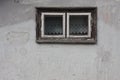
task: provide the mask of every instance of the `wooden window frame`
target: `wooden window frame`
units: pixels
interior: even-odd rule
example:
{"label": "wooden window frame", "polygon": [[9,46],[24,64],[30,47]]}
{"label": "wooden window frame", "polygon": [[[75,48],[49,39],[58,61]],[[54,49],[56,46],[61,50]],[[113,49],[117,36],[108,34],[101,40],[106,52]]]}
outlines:
{"label": "wooden window frame", "polygon": [[[41,25],[41,29],[42,33],[41,31],[41,37],[44,37],[42,38],[47,37],[52,37],[50,38],[55,37],[65,37],[65,13],[56,13],[46,12],[41,14],[41,21],[42,19],[41,23],[42,21]],[[49,15],[54,16],[58,15],[62,16],[63,19],[62,20],[63,33],[63,35],[45,35],[44,32],[44,17],[45,15]]]}
{"label": "wooden window frame", "polygon": [[[81,7],[83,8],[77,7],[68,7],[70,8],[66,7],[62,8],[56,7],[57,8],[53,7],[36,7],[36,42],[39,43],[53,43],[68,44],[73,44],[71,43],[76,44],[96,44],[97,42],[97,8],[95,7]],[[65,13],[65,20],[63,24],[64,26],[65,24],[65,30],[64,28],[65,33],[64,31],[65,36],[53,36],[55,37],[51,36],[44,36],[42,30],[43,32],[42,25],[43,24],[42,21],[43,21],[42,18],[42,13]],[[79,36],[73,37],[75,36],[69,36],[68,31],[67,33],[68,29],[68,22],[67,18],[69,18],[66,16],[70,15],[67,13],[80,13],[79,15],[84,13],[86,13],[84,14],[89,13],[89,16],[91,13],[91,17],[90,24],[88,25],[92,25],[90,27],[90,31],[88,36]]]}
{"label": "wooden window frame", "polygon": [[[73,38],[82,37],[91,37],[91,13],[67,13],[67,37],[75,37]],[[76,35],[70,35],[69,32],[69,25],[70,21],[69,23],[69,18],[71,15],[75,15],[79,16],[84,15],[82,16],[87,15],[88,17],[88,35],[78,35],[80,36]]]}

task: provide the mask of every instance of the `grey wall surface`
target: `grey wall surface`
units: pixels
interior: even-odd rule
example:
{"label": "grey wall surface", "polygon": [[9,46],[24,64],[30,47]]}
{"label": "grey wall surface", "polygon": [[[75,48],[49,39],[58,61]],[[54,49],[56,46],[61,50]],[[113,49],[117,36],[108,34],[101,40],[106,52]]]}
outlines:
{"label": "grey wall surface", "polygon": [[[0,3],[0,80],[119,80],[120,78],[120,35],[120,0],[1,0]],[[35,41],[35,25],[36,27],[35,20],[35,8],[36,6],[43,7],[97,7],[98,9],[98,24],[97,28],[98,32],[98,40],[97,44],[93,45],[81,45],[83,44],[76,45],[68,44],[70,45],[62,44],[37,44]]]}

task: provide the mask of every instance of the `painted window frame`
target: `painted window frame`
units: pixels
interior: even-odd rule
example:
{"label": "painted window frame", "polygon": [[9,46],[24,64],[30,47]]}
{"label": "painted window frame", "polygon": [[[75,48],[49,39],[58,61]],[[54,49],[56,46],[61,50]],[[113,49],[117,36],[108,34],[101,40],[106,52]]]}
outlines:
{"label": "painted window frame", "polygon": [[[97,7],[68,7],[70,8],[66,7],[36,7],[36,42],[41,44],[44,43],[50,43],[54,44],[52,43],[63,44],[96,44],[97,42]],[[68,34],[67,31],[67,22],[68,24],[67,20],[68,22],[67,17],[67,13],[91,13],[91,29],[90,33],[91,31],[91,37],[90,35],[85,37],[86,36],[80,37],[82,36],[72,37],[73,36],[70,37],[66,34]],[[42,28],[41,30],[42,24],[41,26],[42,22],[42,17],[41,19],[42,13],[65,13],[65,36],[63,37],[58,37],[60,36],[56,37],[58,36],[52,37],[50,36],[49,38],[48,36],[46,37],[42,36]]]}
{"label": "painted window frame", "polygon": [[[61,13],[53,12],[55,13],[47,12],[43,12],[41,15],[41,19],[42,21],[41,25],[41,29],[42,33],[41,31],[41,37],[65,37],[65,13]],[[62,16],[62,23],[63,31],[63,35],[45,35],[44,32],[45,34],[44,30],[44,26],[45,28],[44,23],[44,17],[47,15],[54,16],[58,15],[56,16]]]}
{"label": "painted window frame", "polygon": [[[75,38],[80,37],[91,37],[91,13],[67,13],[67,37],[71,37]],[[82,16],[87,15],[88,17],[88,35],[70,35],[69,30],[70,25],[69,27],[70,21],[70,16],[72,15]]]}

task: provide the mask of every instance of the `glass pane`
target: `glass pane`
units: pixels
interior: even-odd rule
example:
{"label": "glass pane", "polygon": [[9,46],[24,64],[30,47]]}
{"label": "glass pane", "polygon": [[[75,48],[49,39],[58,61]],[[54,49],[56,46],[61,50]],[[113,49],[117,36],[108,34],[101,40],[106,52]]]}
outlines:
{"label": "glass pane", "polygon": [[70,15],[70,23],[69,24],[70,26],[69,31],[70,29],[69,33],[70,31],[70,35],[87,35],[88,33],[88,15]]}
{"label": "glass pane", "polygon": [[45,26],[44,31],[45,33],[43,34],[48,35],[63,35],[63,28],[62,24],[63,26],[62,20],[62,18],[63,20],[62,15],[45,15],[44,22],[44,28]]}

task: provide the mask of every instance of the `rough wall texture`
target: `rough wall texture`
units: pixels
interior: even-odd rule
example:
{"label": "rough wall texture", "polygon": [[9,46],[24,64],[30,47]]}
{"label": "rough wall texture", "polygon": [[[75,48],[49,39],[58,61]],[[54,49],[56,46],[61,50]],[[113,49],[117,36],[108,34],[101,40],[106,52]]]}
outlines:
{"label": "rough wall texture", "polygon": [[[120,0],[1,0],[0,3],[0,80],[119,80],[120,78],[120,68],[119,70],[120,64],[120,35],[119,37],[120,31]],[[64,7],[62,6],[71,7],[82,7],[97,6],[98,8],[98,43],[95,45],[75,45],[53,44],[37,44],[35,41],[35,8],[36,6],[45,7]]]}

